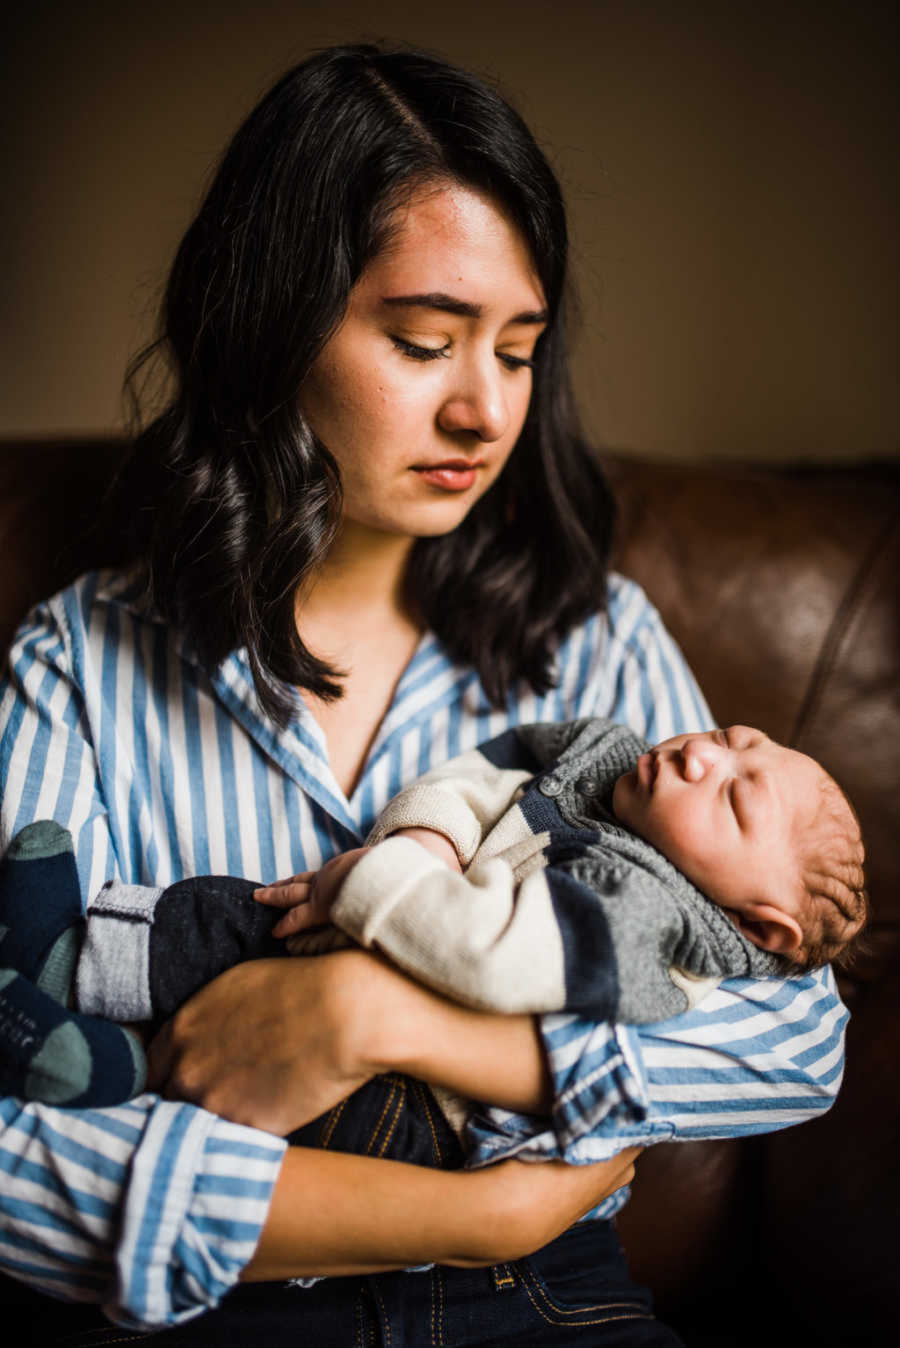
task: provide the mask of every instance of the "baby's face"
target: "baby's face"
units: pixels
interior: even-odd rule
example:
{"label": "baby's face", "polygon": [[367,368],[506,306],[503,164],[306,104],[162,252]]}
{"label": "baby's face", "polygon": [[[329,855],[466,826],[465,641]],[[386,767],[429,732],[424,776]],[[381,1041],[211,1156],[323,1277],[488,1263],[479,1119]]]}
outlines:
{"label": "baby's face", "polygon": [[796,844],[797,830],[816,813],[823,774],[818,764],[807,756],[775,743],[761,732],[744,726],[733,726],[728,729],[675,736],[640,757],[636,768],[616,781],[613,800],[616,817],[659,850],[705,894],[731,913],[752,916],[755,905],[769,904],[789,913],[799,905],[800,875]]}

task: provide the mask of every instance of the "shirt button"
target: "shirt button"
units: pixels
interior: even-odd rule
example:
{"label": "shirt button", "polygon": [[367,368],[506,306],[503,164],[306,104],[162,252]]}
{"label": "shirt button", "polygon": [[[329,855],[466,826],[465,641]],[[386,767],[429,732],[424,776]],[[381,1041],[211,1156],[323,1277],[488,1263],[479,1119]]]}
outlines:
{"label": "shirt button", "polygon": [[599,784],[595,778],[589,776],[585,776],[577,781],[577,790],[582,794],[589,797],[596,796],[599,792]]}
{"label": "shirt button", "polygon": [[554,797],[560,795],[564,789],[563,782],[556,776],[550,775],[543,779],[539,784],[539,788],[544,795]]}

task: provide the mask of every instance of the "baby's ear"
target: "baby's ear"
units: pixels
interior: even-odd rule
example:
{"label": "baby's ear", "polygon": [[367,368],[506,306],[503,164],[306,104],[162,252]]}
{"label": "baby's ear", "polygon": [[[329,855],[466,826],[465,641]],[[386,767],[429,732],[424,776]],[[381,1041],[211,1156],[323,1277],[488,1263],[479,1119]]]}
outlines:
{"label": "baby's ear", "polygon": [[760,948],[775,954],[792,957],[798,954],[803,944],[803,934],[799,924],[794,917],[773,905],[765,903],[754,903],[745,911],[731,910],[739,928],[748,939]]}

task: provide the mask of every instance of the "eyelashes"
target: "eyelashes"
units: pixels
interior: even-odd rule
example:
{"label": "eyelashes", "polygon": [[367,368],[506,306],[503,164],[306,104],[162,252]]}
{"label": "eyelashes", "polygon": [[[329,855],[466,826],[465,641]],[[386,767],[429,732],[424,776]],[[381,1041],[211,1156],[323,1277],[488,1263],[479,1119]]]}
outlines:
{"label": "eyelashes", "polygon": [[414,344],[392,335],[391,340],[396,349],[409,358],[419,361],[429,361],[442,358],[448,358],[450,353],[450,343],[438,348],[426,347]]}
{"label": "eyelashes", "polygon": [[[450,357],[450,343],[438,348],[426,347],[409,342],[397,336],[391,335],[391,341],[394,346],[402,355],[417,361],[423,362]],[[533,370],[536,364],[533,360],[515,356],[508,353],[497,352],[497,358],[507,369],[516,370],[524,368]]]}

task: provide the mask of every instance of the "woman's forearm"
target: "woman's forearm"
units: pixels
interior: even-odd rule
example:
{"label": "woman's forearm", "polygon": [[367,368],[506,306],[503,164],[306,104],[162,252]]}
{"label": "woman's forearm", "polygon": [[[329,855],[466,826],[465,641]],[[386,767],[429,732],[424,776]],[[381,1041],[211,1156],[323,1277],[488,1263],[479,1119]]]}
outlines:
{"label": "woman's forearm", "polygon": [[634,1148],[601,1165],[574,1167],[559,1163],[527,1164],[511,1161],[477,1171],[440,1171],[387,1160],[299,1148],[288,1148],[260,1243],[241,1277],[247,1281],[269,1281],[301,1276],[334,1276],[359,1275],[433,1262],[463,1266],[485,1265],[519,1258],[546,1243],[633,1176]]}
{"label": "woman's forearm", "polygon": [[450,1001],[416,983],[387,964],[382,963],[368,1016],[360,1028],[365,1040],[362,1050],[377,1071],[402,1071],[427,1082],[494,1105],[524,1113],[549,1114],[552,1104],[550,1075],[536,1019],[529,1016],[509,1016],[475,1011]]}
{"label": "woman's forearm", "polygon": [[444,1258],[448,1252],[451,1226],[458,1206],[452,1200],[461,1174],[427,1169],[389,1160],[293,1147],[287,1151],[258,1250],[242,1276],[246,1281],[275,1280],[296,1276],[338,1276],[379,1272]]}
{"label": "woman's forearm", "polygon": [[400,1070],[466,1095],[523,1112],[546,1112],[550,1102],[549,1080],[537,1031],[530,1018],[479,1013],[456,1005],[417,984],[370,952],[352,950],[308,959],[250,961],[229,970],[196,994],[158,1034],[149,1047],[150,1086],[172,1099],[188,1099],[221,1116],[283,1136],[333,1107],[376,1073]]}

